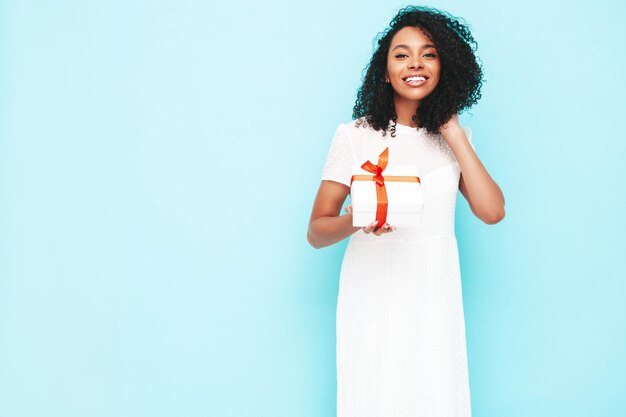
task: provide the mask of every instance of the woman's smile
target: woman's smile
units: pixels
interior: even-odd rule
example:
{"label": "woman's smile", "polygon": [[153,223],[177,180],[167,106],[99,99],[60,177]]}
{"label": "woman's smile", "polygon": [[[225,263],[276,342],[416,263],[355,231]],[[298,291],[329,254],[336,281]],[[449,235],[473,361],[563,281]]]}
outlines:
{"label": "woman's smile", "polygon": [[427,82],[428,78],[424,76],[417,75],[414,75],[403,78],[404,82],[411,87],[420,87],[424,85]]}

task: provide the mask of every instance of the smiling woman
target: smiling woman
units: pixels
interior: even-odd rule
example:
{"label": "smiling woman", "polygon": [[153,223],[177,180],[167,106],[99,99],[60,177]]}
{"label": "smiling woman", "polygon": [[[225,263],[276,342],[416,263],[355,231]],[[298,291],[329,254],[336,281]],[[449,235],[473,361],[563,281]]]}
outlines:
{"label": "smiling woman", "polygon": [[415,120],[415,109],[419,107],[420,102],[434,91],[439,82],[441,65],[435,46],[431,42],[431,37],[418,27],[406,26],[399,30],[395,35],[387,59],[387,70],[385,82],[391,83],[393,89],[396,93],[393,97],[398,123],[417,127]]}
{"label": "smiling woman", "polygon": [[[480,161],[471,142],[471,130],[459,125],[457,113],[479,100],[482,73],[470,46],[474,41],[468,29],[455,18],[431,8],[408,7],[401,10],[384,33],[370,62],[354,108],[353,121],[339,124],[332,140],[309,222],[307,239],[314,248],[329,246],[350,236],[341,268],[337,314],[337,417],[424,416],[470,417],[471,413],[463,308],[458,251],[454,225],[456,197],[460,189],[475,215],[488,224],[498,223],[504,216],[504,196]],[[381,154],[389,155],[389,165],[415,165],[419,168],[424,207],[420,226],[404,227],[373,221],[366,227],[354,227],[349,205],[347,214],[341,216],[341,209],[351,189],[352,168],[368,161],[377,161]]]}

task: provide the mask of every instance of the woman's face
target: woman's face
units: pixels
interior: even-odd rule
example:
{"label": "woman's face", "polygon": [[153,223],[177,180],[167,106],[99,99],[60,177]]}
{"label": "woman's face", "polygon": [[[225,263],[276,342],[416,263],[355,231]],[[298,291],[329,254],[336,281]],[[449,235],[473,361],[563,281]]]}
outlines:
{"label": "woman's face", "polygon": [[[441,65],[437,51],[432,42],[419,28],[408,26],[399,30],[392,39],[387,58],[387,69],[386,76],[393,88],[395,98],[418,103],[432,92],[438,84]],[[416,74],[418,78],[412,79]]]}

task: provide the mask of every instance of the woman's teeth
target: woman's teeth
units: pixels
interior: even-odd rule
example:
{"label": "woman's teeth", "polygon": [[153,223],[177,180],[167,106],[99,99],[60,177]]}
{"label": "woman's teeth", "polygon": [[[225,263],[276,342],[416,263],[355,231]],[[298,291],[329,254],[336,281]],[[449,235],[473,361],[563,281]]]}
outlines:
{"label": "woman's teeth", "polygon": [[410,77],[405,80],[406,83],[411,86],[420,86],[424,84],[425,84],[426,78],[422,77],[417,77],[413,76],[415,77]]}

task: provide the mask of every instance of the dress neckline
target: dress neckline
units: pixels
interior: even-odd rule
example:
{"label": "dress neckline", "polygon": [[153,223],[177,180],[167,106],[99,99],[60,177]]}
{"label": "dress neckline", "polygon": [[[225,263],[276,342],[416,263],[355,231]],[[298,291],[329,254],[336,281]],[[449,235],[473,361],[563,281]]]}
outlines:
{"label": "dress neckline", "polygon": [[[416,133],[420,132],[425,128],[412,127],[407,125],[401,124],[396,122],[396,131],[410,132],[414,132]],[[390,123],[390,127],[393,126],[393,119],[388,122]]]}

